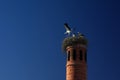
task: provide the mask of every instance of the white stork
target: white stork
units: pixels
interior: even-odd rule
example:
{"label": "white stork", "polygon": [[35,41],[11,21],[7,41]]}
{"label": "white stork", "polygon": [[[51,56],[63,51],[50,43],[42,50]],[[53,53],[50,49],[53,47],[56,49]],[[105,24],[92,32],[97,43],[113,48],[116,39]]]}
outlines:
{"label": "white stork", "polygon": [[64,26],[66,30],[67,31],[63,34],[67,34],[70,35],[71,31],[71,28],[67,25],[69,24],[65,23]]}

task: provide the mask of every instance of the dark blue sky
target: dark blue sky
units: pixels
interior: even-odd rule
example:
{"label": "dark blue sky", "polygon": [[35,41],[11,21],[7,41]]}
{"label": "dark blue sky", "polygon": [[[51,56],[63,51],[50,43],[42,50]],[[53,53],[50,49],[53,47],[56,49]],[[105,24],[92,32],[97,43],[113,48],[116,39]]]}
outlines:
{"label": "dark blue sky", "polygon": [[66,62],[65,55],[62,51],[61,47],[62,41],[65,37],[64,33],[65,31],[63,24],[67,21],[72,28],[75,27],[77,32],[79,31],[86,35],[89,41],[88,52],[88,80],[120,80],[119,73],[120,75],[120,31],[119,33],[120,27],[120,5],[119,1],[115,0],[0,0],[0,80],[65,80],[65,66]]}

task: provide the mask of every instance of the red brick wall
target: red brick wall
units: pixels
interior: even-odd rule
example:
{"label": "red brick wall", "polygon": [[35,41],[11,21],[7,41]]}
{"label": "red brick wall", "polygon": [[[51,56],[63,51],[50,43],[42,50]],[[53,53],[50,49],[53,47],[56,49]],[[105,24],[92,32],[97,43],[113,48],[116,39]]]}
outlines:
{"label": "red brick wall", "polygon": [[[71,46],[68,46],[66,52],[68,53],[69,50],[71,55],[72,53],[73,55],[73,49],[77,50],[76,51],[76,60],[73,60],[71,56],[70,55],[70,60],[68,61],[67,59],[66,68],[66,80],[88,80],[86,79],[87,71],[87,66],[84,56],[85,51],[86,53],[86,48],[82,46],[73,46],[75,47]],[[80,50],[82,50],[83,56],[83,60],[81,60],[79,59],[80,55],[79,56]]]}

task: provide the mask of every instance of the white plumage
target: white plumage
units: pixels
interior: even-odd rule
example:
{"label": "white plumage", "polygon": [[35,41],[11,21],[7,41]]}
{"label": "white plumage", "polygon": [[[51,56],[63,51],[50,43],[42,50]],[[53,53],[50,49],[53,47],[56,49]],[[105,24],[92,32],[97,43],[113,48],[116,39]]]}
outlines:
{"label": "white plumage", "polygon": [[65,34],[66,34],[70,35],[71,31],[71,28],[69,27],[67,23],[65,23],[64,26],[66,30]]}

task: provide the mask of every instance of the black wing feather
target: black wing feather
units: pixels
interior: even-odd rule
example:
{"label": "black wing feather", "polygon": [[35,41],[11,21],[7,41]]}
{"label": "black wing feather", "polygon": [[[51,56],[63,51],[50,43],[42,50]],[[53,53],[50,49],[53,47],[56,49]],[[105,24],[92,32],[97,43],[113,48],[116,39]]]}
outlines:
{"label": "black wing feather", "polygon": [[67,23],[64,23],[65,28],[66,28],[71,31],[71,29],[68,25]]}

